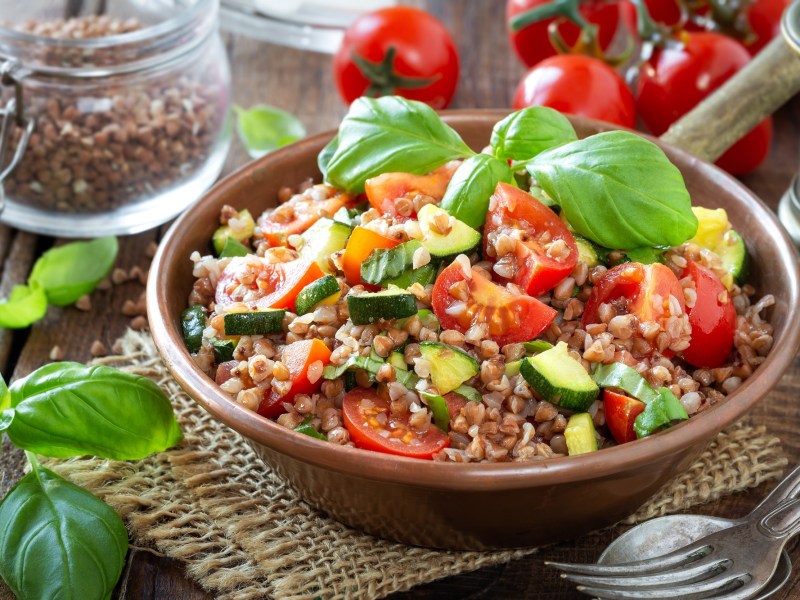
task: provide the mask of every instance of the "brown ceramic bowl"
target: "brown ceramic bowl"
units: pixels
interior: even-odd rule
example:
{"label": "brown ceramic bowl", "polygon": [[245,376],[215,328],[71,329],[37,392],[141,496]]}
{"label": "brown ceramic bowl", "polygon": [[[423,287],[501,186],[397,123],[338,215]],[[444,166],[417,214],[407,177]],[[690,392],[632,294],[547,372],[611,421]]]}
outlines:
{"label": "brown ceramic bowl", "polygon": [[[375,535],[416,545],[455,549],[480,549],[531,546],[572,538],[625,517],[693,461],[716,434],[743,415],[768,394],[795,356],[800,336],[798,265],[794,248],[769,209],[733,178],[674,147],[663,147],[683,173],[695,204],[725,208],[747,243],[752,259],[752,282],[761,293],[773,293],[777,300],[769,318],[775,329],[774,348],[755,374],[724,402],[666,432],[641,440],[586,455],[530,463],[449,464],[416,460],[328,444],[294,432],[237,405],[195,366],[183,343],[179,319],[192,285],[190,252],[210,253],[209,242],[223,204],[249,209],[255,216],[274,203],[279,187],[296,185],[309,176],[320,178],[315,156],[332,135],[323,133],[254,161],[219,183],[173,225],[161,245],[151,269],[147,295],[147,305],[153,337],[169,369],[188,394],[215,417],[244,436],[260,456],[310,503],[342,522]],[[476,150],[487,144],[493,124],[507,113],[499,111],[461,111],[446,113],[445,119]],[[600,123],[574,118],[579,134],[588,135],[604,127]]]}

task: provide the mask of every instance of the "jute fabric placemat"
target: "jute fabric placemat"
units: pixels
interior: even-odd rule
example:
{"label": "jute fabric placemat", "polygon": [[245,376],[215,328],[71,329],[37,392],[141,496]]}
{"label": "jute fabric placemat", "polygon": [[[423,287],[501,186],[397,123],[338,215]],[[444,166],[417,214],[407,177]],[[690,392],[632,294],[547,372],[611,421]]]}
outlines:
{"label": "jute fabric placemat", "polygon": [[[244,600],[256,598],[304,599],[309,598],[377,598],[440,578],[523,557],[535,549],[489,552],[446,552],[413,547],[378,539],[346,527],[305,504],[281,479],[259,460],[240,436],[213,419],[187,397],[162,365],[150,336],[130,331],[123,339],[123,356],[107,357],[99,361],[147,376],[161,385],[172,401],[186,439],[179,447],[134,463],[85,458],[49,463],[56,471],[104,499],[122,515],[134,542],[185,562],[188,574],[218,598]],[[658,515],[682,510],[780,476],[785,465],[778,439],[744,421],[721,433],[696,463],[626,521],[632,523]]]}

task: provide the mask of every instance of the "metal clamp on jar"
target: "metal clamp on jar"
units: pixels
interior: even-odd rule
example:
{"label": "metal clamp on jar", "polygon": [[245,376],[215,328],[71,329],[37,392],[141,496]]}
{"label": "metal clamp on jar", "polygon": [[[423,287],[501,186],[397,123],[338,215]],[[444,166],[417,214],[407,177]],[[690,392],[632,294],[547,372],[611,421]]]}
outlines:
{"label": "metal clamp on jar", "polygon": [[[778,215],[779,219],[796,245],[800,245],[800,176],[795,176],[789,188],[782,197],[778,209]],[[789,46],[800,55],[800,3],[795,2],[788,7],[783,16],[781,26],[783,36]]]}
{"label": "metal clamp on jar", "polygon": [[159,225],[181,212],[211,185],[221,170],[230,142],[229,106],[230,88],[229,64],[218,33],[218,0],[123,0],[108,4],[108,14],[81,14],[65,19],[76,7],[75,1],[51,0],[6,0],[12,5],[2,14],[14,15],[15,23],[0,21],[0,188],[5,193],[0,220],[23,230],[66,237],[135,233]]}

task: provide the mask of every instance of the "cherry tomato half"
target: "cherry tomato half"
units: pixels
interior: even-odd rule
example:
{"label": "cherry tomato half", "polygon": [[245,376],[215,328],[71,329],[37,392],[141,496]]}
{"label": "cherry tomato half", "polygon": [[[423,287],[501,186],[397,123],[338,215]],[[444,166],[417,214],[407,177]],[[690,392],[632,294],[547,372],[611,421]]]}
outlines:
{"label": "cherry tomato half", "polygon": [[288,368],[292,385],[285,395],[279,396],[271,388],[259,405],[257,412],[263,416],[274,418],[285,412],[283,404],[292,400],[297,394],[312,394],[318,391],[322,384],[321,370],[316,374],[313,384],[310,380],[308,372],[311,365],[317,362],[321,363],[320,369],[330,362],[331,350],[319,339],[311,339],[294,342],[286,346],[282,355],[282,362]]}
{"label": "cherry tomato half", "polygon": [[[672,123],[691,110],[702,100],[717,89],[749,62],[750,56],[742,44],[731,38],[712,32],[686,33],[682,39],[686,40],[682,46],[657,50],[651,60],[644,64],[640,72],[636,93],[636,107],[643,121],[654,135],[662,135]],[[756,169],[766,158],[770,146],[772,131],[771,120],[769,116],[726,152],[716,163],[735,175],[742,175]]]}
{"label": "cherry tomato half", "polygon": [[432,459],[433,455],[450,445],[450,438],[432,423],[425,431],[419,431],[408,424],[408,414],[393,417],[387,400],[379,396],[374,389],[356,388],[344,395],[342,407],[343,421],[352,441],[358,448],[421,459]]}
{"label": "cherry tomato half", "polygon": [[695,282],[696,300],[694,306],[688,309],[689,321],[692,330],[690,345],[682,354],[683,359],[694,366],[708,368],[718,367],[725,363],[733,347],[736,322],[736,312],[732,300],[725,287],[713,272],[689,259],[685,273]]}
{"label": "cherry tomato half", "polygon": [[455,44],[447,29],[433,16],[422,10],[408,6],[396,6],[367,13],[354,21],[345,33],[342,43],[334,59],[334,78],[341,97],[348,103],[363,95],[374,97],[394,94],[424,102],[437,109],[446,108],[454,94],[459,74],[459,60]]}
{"label": "cherry tomato half", "polygon": [[259,217],[258,222],[259,229],[272,246],[285,246],[289,235],[302,233],[317,221],[322,216],[331,216],[342,207],[352,205],[353,197],[344,193],[338,193],[331,197],[324,200],[317,200],[312,191],[297,195],[288,201],[265,213]]}
{"label": "cherry tomato half", "polygon": [[532,296],[539,296],[550,290],[570,274],[577,264],[578,250],[574,239],[562,220],[549,208],[524,191],[504,183],[499,183],[490,201],[484,232],[484,255],[497,262],[497,242],[502,234],[515,241],[512,262],[509,266],[515,274],[509,279]]}
{"label": "cherry tomato half", "polygon": [[607,271],[594,287],[585,305],[582,321],[584,325],[597,322],[599,306],[604,303],[612,303],[624,299],[624,306],[619,305],[620,311],[634,314],[641,322],[660,321],[671,317],[670,296],[675,297],[681,308],[681,315],[685,310],[683,289],[674,273],[665,265],[658,263],[647,265],[632,262],[619,265]]}
{"label": "cherry tomato half", "polygon": [[[541,61],[558,53],[551,43],[547,29],[554,19],[550,18],[535,22],[516,31],[511,31],[510,20],[517,16],[551,2],[553,0],[508,0],[506,7],[506,17],[510,44],[521,61],[528,67],[534,66]],[[629,34],[634,35],[636,31],[636,16],[632,4],[626,1],[612,2],[601,0],[588,0],[580,4],[579,10],[588,21],[598,26],[599,43],[603,50],[608,49],[620,29],[624,28]],[[574,46],[578,39],[580,28],[567,20],[558,25],[558,31],[569,46]]]}
{"label": "cherry tomato half", "polygon": [[637,416],[644,411],[646,405],[639,400],[605,389],[603,395],[603,406],[606,425],[614,438],[620,445],[638,439],[634,430],[634,423]]}
{"label": "cherry tomato half", "polygon": [[546,106],[562,112],[588,117],[630,128],[635,127],[636,113],[634,97],[622,78],[617,72],[601,60],[585,55],[570,54],[552,57],[542,61],[530,70],[518,85],[513,101],[513,108],[519,109],[529,106]]}
{"label": "cherry tomato half", "polygon": [[214,300],[219,308],[237,302],[243,302],[253,309],[280,308],[292,308],[297,294],[308,284],[322,277],[324,273],[316,263],[302,258],[282,263],[271,263],[265,258],[251,255],[244,257],[234,257],[224,270],[217,284]]}
{"label": "cherry tomato half", "polygon": [[399,241],[382,235],[364,227],[359,226],[354,229],[347,242],[342,260],[342,269],[347,281],[351,286],[361,283],[360,270],[362,264],[375,248],[389,249],[399,245]]}
{"label": "cherry tomato half", "polygon": [[[395,172],[385,173],[366,180],[365,185],[365,192],[371,205],[385,215],[396,216],[395,200],[404,196],[411,200],[417,193],[432,197],[437,202],[441,201],[454,172],[458,167],[461,161],[450,161],[429,174],[423,175]],[[409,217],[414,215],[413,209],[411,213],[402,216]]]}
{"label": "cherry tomato half", "polygon": [[478,270],[471,269],[471,277],[467,278],[460,263],[456,260],[437,277],[432,293],[432,307],[443,329],[456,329],[464,334],[472,325],[486,324],[489,336],[501,346],[511,343],[532,340],[549,326],[557,314],[556,310],[527,295],[515,295],[503,287],[495,284]]}

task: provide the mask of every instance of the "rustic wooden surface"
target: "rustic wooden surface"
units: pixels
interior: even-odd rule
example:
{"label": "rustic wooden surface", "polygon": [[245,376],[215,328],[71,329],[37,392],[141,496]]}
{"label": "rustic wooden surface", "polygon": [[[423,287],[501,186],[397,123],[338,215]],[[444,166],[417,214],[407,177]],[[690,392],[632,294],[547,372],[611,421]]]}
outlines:
{"label": "rustic wooden surface", "polygon": [[[224,36],[233,66],[234,102],[246,107],[258,103],[270,103],[296,113],[311,134],[335,127],[345,110],[335,91],[328,56],[302,52],[228,35]],[[132,281],[92,294],[93,310],[84,313],[73,307],[50,308],[46,318],[27,331],[8,332],[0,329],[0,368],[7,379],[23,376],[47,362],[53,345],[61,346],[66,360],[89,361],[92,342],[98,339],[110,348],[131,321],[120,312],[125,300],[136,300],[144,289],[138,281]],[[523,72],[506,45],[501,1],[431,0],[425,4],[447,24],[457,41],[462,59],[461,80],[453,107],[509,107],[515,85]],[[544,599],[585,598],[543,565],[543,560],[594,561],[615,534],[608,530],[543,550],[532,557],[435,582],[392,597],[405,600],[472,598],[477,599],[538,598]],[[211,598],[184,575],[181,563],[133,548],[115,596],[122,599],[172,599],[197,600]],[[775,139],[770,158],[759,171],[743,179],[773,210],[797,169],[800,144],[800,102],[796,99],[776,115]],[[800,384],[800,362],[796,360],[777,388],[753,411],[753,418],[781,438],[791,465],[800,462],[800,405],[797,401]],[[12,285],[24,281],[34,258],[54,242],[0,226],[0,256],[4,260],[0,280],[0,297],[7,295]],[[767,493],[769,484],[700,508],[696,511],[734,518],[745,514]],[[121,239],[119,268],[148,267],[146,252],[149,242],[159,240],[161,229]],[[5,441],[2,448],[0,493],[4,494],[21,473],[22,457]],[[796,569],[790,583],[774,598],[784,600],[800,596],[800,569]],[[235,141],[225,170],[229,172],[248,160],[240,144]],[[799,562],[800,553],[792,546],[793,558]]]}

